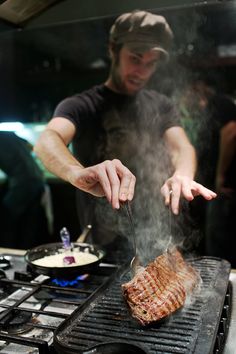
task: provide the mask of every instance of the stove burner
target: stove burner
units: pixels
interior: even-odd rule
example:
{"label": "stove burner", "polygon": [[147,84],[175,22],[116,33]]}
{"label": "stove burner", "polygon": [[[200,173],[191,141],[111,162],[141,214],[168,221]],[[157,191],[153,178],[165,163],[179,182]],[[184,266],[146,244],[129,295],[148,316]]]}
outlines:
{"label": "stove burner", "polygon": [[77,288],[79,286],[80,282],[88,278],[89,276],[89,274],[84,274],[76,277],[75,279],[71,280],[62,279],[56,278],[52,279],[51,283],[54,285],[62,287],[73,287]]}
{"label": "stove burner", "polygon": [[5,316],[4,315],[4,314],[9,311],[7,310],[0,314],[1,319],[0,320],[0,331],[10,334],[17,334],[26,332],[30,330],[30,326],[28,324],[29,321],[32,317],[32,313],[25,311],[20,311],[18,310],[9,312],[9,314]]}
{"label": "stove burner", "polygon": [[0,269],[5,270],[11,268],[11,264],[9,260],[2,256],[0,256]]}
{"label": "stove burner", "polygon": [[[9,353],[33,353],[45,354],[54,353],[54,333],[58,326],[62,323],[81,307],[86,307],[89,302],[90,296],[103,289],[111,278],[116,274],[118,267],[113,265],[106,264],[102,264],[90,274],[81,275],[81,273],[75,273],[69,277],[65,274],[49,277],[31,270],[26,263],[24,256],[11,254],[2,254],[0,256],[3,267],[9,266],[8,259],[11,263],[9,269],[2,270],[0,264],[0,342],[0,352]],[[44,281],[41,277],[45,277]]]}

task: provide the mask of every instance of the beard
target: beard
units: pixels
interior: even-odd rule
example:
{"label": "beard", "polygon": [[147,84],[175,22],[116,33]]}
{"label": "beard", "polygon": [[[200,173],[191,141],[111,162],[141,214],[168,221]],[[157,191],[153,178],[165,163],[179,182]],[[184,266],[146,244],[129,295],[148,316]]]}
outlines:
{"label": "beard", "polygon": [[116,90],[121,93],[125,94],[129,94],[129,93],[126,87],[124,82],[122,80],[119,71],[119,67],[118,62],[115,62],[111,67],[110,76],[115,89]]}
{"label": "beard", "polygon": [[150,76],[148,80],[144,80],[138,85],[133,84],[132,81],[136,82],[137,78],[130,74],[123,78],[120,72],[120,64],[119,59],[120,61],[119,53],[116,53],[112,62],[109,77],[111,80],[113,88],[118,92],[125,95],[133,96],[137,94],[144,86],[146,86],[150,78]]}

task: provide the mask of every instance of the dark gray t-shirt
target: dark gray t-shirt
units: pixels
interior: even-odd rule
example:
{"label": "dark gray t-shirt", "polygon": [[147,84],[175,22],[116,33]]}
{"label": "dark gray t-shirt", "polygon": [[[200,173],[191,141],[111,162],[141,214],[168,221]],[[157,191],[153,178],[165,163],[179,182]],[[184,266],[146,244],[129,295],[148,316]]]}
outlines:
{"label": "dark gray t-shirt", "polygon": [[[115,93],[102,84],[82,93],[65,99],[57,107],[54,113],[54,117],[64,117],[70,120],[76,126],[76,135],[73,142],[74,154],[84,166],[90,166],[108,159],[118,159],[134,173],[137,178],[136,191],[133,206],[136,222],[144,225],[155,222],[159,208],[160,194],[160,188],[163,182],[170,172],[170,164],[163,143],[163,134],[169,127],[180,126],[178,111],[167,97],[154,91],[142,90],[134,96],[129,96]],[[122,217],[122,212],[113,211],[110,206],[104,198],[96,198],[78,190],[78,205],[81,227],[90,221],[96,226],[97,234],[103,234],[101,243],[108,242],[105,234],[121,234],[126,233],[126,218]]]}

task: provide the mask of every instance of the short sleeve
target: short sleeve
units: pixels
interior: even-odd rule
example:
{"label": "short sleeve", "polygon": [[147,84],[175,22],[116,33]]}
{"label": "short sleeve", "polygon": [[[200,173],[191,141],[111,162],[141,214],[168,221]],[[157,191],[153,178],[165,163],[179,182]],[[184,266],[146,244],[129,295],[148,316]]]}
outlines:
{"label": "short sleeve", "polygon": [[76,127],[79,123],[80,118],[82,115],[82,110],[80,105],[78,96],[73,96],[67,98],[63,100],[57,105],[53,114],[53,117],[61,117],[66,118],[76,125]]}
{"label": "short sleeve", "polygon": [[163,135],[167,129],[177,126],[182,126],[181,124],[179,111],[174,103],[167,97],[161,94],[160,99],[159,105],[160,119],[161,117],[160,126],[160,134]]}

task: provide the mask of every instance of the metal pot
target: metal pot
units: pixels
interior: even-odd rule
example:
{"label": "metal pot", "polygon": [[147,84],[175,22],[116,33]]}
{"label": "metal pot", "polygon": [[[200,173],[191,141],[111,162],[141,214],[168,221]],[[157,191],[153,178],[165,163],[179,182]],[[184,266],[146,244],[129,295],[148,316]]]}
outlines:
{"label": "metal pot", "polygon": [[[43,274],[52,277],[67,279],[75,278],[78,275],[89,273],[95,270],[105,255],[105,250],[98,246],[91,244],[80,242],[73,243],[73,249],[78,251],[91,254],[96,256],[97,260],[91,263],[86,264],[82,265],[71,266],[55,267],[50,267],[38,265],[34,264],[34,261],[47,256],[54,255],[65,252],[65,249],[63,247],[63,243],[51,243],[38,246],[27,251],[25,255],[25,259],[30,269],[34,272],[38,274]],[[91,228],[89,224],[83,231],[78,240],[84,240]]]}

